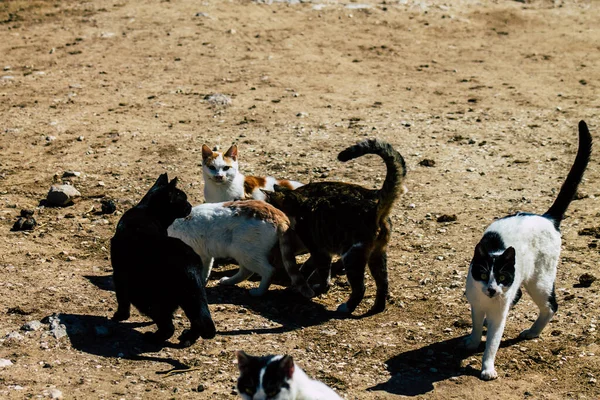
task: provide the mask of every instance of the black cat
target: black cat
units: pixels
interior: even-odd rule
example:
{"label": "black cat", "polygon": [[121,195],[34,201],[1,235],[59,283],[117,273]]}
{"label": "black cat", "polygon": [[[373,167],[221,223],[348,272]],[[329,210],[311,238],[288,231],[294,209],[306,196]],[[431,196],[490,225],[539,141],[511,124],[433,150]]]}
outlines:
{"label": "black cat", "polygon": [[341,255],[346,272],[352,291],[348,301],[337,308],[339,312],[352,313],[363,298],[365,293],[364,276],[367,263],[377,286],[375,303],[370,312],[374,313],[384,311],[388,292],[387,257],[387,247],[391,234],[391,222],[389,216],[394,203],[403,190],[406,171],[404,159],[389,143],[370,138],[344,150],[338,155],[338,159],[344,162],[368,154],[378,154],[385,162],[387,169],[386,177],[381,189],[372,190],[354,184],[338,182],[322,182],[310,183],[293,190],[275,185],[275,192],[265,192],[268,202],[279,208],[295,221],[293,228],[310,253],[310,257],[301,269],[306,278],[317,269],[322,282],[315,288],[323,293],[329,286],[332,255]]}
{"label": "black cat", "polygon": [[111,257],[118,308],[112,320],[120,321],[128,319],[130,315],[130,305],[134,304],[140,312],[150,317],[158,325],[158,331],[149,334],[149,339],[157,343],[161,343],[169,339],[174,333],[172,318],[173,313],[180,305],[190,321],[191,329],[185,330],[179,338],[181,346],[186,347],[192,345],[200,336],[205,339],[214,338],[216,331],[207,303],[206,293],[200,272],[202,268],[201,259],[191,248],[179,239],[167,236],[167,228],[177,218],[184,218],[191,212],[191,207],[184,192],[176,188],[177,178],[170,181],[164,172],[137,205],[124,213],[117,226],[115,234],[111,241]]}

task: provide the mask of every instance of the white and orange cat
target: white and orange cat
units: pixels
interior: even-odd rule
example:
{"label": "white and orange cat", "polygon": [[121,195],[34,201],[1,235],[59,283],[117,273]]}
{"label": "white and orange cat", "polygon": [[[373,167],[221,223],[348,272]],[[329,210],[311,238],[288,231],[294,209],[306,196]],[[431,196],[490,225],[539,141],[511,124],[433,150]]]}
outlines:
{"label": "white and orange cat", "polygon": [[244,200],[249,199],[264,200],[265,196],[260,189],[274,191],[274,185],[278,185],[290,189],[295,189],[303,185],[302,183],[289,180],[278,180],[272,177],[245,176],[238,170],[238,150],[236,145],[232,145],[225,153],[211,150],[205,143],[202,147],[204,187],[204,195],[206,203],[213,203],[237,200]]}

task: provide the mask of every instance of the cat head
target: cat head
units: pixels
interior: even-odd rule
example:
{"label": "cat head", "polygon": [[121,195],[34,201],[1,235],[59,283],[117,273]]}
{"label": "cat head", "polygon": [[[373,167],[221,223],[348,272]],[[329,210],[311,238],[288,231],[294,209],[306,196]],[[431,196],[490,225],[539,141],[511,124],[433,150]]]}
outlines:
{"label": "cat head", "polygon": [[473,279],[481,284],[483,293],[487,296],[491,298],[502,296],[511,286],[515,277],[515,248],[509,247],[500,254],[494,253],[489,253],[480,242],[476,247],[470,270],[472,275]]}
{"label": "cat head", "polygon": [[300,205],[302,204],[303,198],[300,194],[293,190],[280,185],[274,185],[274,191],[261,190],[265,195],[265,201],[279,209],[285,213],[293,216],[298,210]]}
{"label": "cat head", "polygon": [[138,204],[137,207],[150,210],[154,214],[165,224],[168,226],[176,219],[186,217],[191,211],[191,204],[187,201],[187,197],[185,193],[176,187],[178,181],[177,177],[173,179],[169,182],[167,173],[162,173],[157,180]]}
{"label": "cat head", "polygon": [[238,171],[238,153],[237,146],[233,145],[224,153],[213,151],[204,143],[202,147],[203,167],[203,173],[205,181],[210,181],[216,184],[224,184],[233,181]]}
{"label": "cat head", "polygon": [[247,400],[285,400],[292,399],[290,387],[295,368],[294,362],[291,356],[272,355],[259,357],[249,355],[242,351],[237,351],[238,366],[240,373],[237,385],[238,391],[242,399]]}

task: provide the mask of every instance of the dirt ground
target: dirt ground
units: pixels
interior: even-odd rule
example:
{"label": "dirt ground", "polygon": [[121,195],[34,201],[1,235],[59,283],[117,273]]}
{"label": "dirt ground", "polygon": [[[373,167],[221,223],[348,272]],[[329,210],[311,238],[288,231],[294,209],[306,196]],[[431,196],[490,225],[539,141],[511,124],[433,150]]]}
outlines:
{"label": "dirt ground", "polygon": [[[128,1],[16,0],[0,2],[0,208],[0,356],[13,364],[0,369],[0,397],[12,399],[58,397],[111,399],[236,398],[234,351],[240,348],[251,354],[289,353],[310,375],[332,386],[347,399],[384,399],[409,396],[437,399],[597,399],[600,395],[599,281],[582,288],[577,279],[586,272],[600,277],[598,235],[581,235],[583,228],[599,228],[600,160],[594,153],[578,195],[562,224],[563,250],[557,280],[558,312],[540,339],[518,342],[516,338],[537,316],[537,308],[526,294],[511,313],[496,362],[498,381],[479,381],[482,351],[466,355],[457,344],[470,330],[470,312],[464,293],[468,262],[484,229],[493,219],[516,211],[543,212],[550,206],[572,163],[577,147],[577,122],[586,119],[593,136],[598,137],[600,106],[600,3],[592,1],[443,1],[285,2],[161,0]],[[335,159],[338,152],[366,136],[389,140],[407,161],[407,192],[393,209],[394,231],[389,251],[389,268],[392,294],[386,312],[370,317],[341,319],[333,312],[350,292],[344,277],[338,277],[330,293],[306,302],[275,285],[263,299],[251,299],[246,290],[258,284],[250,281],[233,288],[216,287],[217,278],[234,272],[235,265],[215,270],[207,289],[218,336],[186,348],[151,348],[140,336],[155,327],[135,310],[127,323],[114,324],[107,320],[115,310],[108,242],[122,213],[137,202],[162,171],[178,177],[192,204],[202,203],[201,145],[239,145],[241,171],[303,181],[340,180],[379,188],[385,173],[381,159],[370,155],[343,165]],[[53,182],[70,181],[83,195],[74,205],[58,209],[40,206]],[[45,323],[36,331],[20,331],[23,324],[57,314],[68,335],[57,339]],[[34,209],[38,226],[31,232],[10,232],[21,209]],[[356,314],[364,313],[373,302],[374,284],[368,277],[367,295]],[[114,199],[118,212],[99,216],[101,199]],[[231,105],[212,104],[206,96],[219,93],[231,97]],[[176,314],[177,334],[188,325],[186,317]],[[189,372],[166,375],[166,370],[194,367]],[[441,215],[456,215],[456,221],[437,222]],[[77,177],[61,178],[66,170],[82,173]]]}

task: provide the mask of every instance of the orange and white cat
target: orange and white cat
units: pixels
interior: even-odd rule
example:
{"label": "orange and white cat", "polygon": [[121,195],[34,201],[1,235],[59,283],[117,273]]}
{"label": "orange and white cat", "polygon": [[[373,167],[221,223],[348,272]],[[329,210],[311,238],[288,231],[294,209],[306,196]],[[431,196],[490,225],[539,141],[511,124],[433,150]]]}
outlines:
{"label": "orange and white cat", "polygon": [[213,151],[205,144],[202,147],[204,187],[204,195],[206,203],[213,203],[249,199],[264,200],[265,196],[260,189],[273,191],[275,184],[290,189],[295,189],[303,185],[302,183],[288,180],[278,180],[272,177],[245,176],[239,172],[238,165],[238,153],[237,146],[233,145],[224,153]]}

